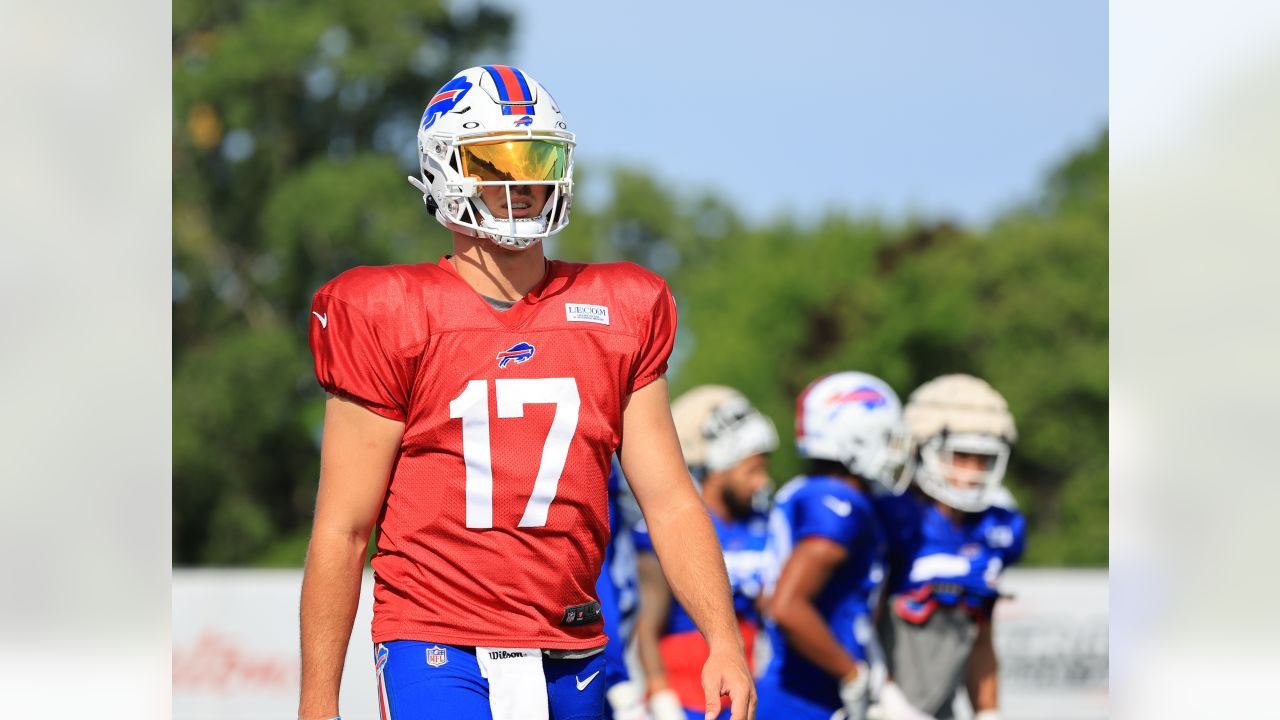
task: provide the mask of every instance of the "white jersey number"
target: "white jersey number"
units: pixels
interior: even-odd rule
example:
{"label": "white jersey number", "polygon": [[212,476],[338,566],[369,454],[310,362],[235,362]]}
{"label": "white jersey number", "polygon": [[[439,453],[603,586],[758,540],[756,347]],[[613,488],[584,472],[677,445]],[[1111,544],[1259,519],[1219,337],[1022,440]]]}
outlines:
{"label": "white jersey number", "polygon": [[[531,495],[518,527],[544,527],[567,457],[569,446],[577,428],[580,405],[579,392],[574,378],[543,378],[539,379],[500,379],[494,381],[498,418],[523,418],[525,404],[554,404],[556,408],[550,430],[544,444],[540,463]],[[493,477],[491,459],[488,404],[488,381],[472,380],[458,397],[450,402],[450,418],[462,420],[463,453],[466,467],[466,528],[492,528]]]}

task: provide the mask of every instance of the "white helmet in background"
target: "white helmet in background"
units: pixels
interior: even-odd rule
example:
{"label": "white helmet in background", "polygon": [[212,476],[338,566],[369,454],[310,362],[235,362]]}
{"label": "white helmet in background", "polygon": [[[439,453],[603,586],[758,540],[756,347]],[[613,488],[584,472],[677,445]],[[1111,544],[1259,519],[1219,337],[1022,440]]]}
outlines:
{"label": "white helmet in background", "polygon": [[729,387],[717,385],[702,385],[688,391],[671,402],[672,414],[686,464],[692,468],[713,472],[729,469],[751,455],[774,452],[778,446],[778,435],[774,423],[752,406],[744,395]]}
{"label": "white helmet in background", "polygon": [[879,378],[863,372],[846,371],[829,374],[814,381],[802,392],[797,401],[796,426],[796,443],[799,454],[804,457],[838,462],[855,475],[888,488],[893,488],[895,473],[904,461],[906,446],[899,398],[889,385]]}
{"label": "white helmet in background", "polygon": [[[922,385],[912,393],[905,408],[904,417],[913,445],[919,454],[918,463],[903,475],[904,485],[912,480],[927,494],[951,507],[967,512],[979,512],[997,503],[1004,495],[1001,483],[1006,469],[1012,444],[1017,437],[1014,419],[1003,396],[983,380],[963,373],[938,377]],[[985,469],[961,468],[954,464],[955,453],[990,456]]]}
{"label": "white helmet in background", "polygon": [[[409,177],[409,182],[421,191],[428,208],[445,228],[488,239],[510,249],[523,249],[563,229],[568,224],[571,201],[574,138],[552,96],[538,82],[517,68],[501,65],[486,65],[461,71],[432,97],[425,110],[417,133],[421,178]],[[540,208],[529,208],[519,196],[513,201],[513,187],[548,186],[546,201]]]}

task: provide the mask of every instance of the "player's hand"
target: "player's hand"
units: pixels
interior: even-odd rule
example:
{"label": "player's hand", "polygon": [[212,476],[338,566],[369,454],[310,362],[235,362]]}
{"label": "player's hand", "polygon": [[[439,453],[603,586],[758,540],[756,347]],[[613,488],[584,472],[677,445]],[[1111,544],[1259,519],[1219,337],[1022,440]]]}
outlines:
{"label": "player's hand", "polygon": [[669,689],[664,689],[654,692],[649,699],[649,706],[650,714],[653,720],[686,720],[686,715],[683,707],[678,697],[674,691]]}
{"label": "player's hand", "polygon": [[844,711],[848,720],[867,720],[867,712],[869,704],[869,667],[863,663],[858,663],[856,673],[841,680],[839,687],[839,693]]}
{"label": "player's hand", "polygon": [[883,720],[933,720],[932,716],[915,708],[908,700],[905,695],[896,683],[889,681],[884,684],[880,691],[879,704]]}
{"label": "player's hand", "polygon": [[623,681],[611,686],[606,692],[606,697],[611,708],[613,720],[649,720],[645,707],[643,696],[637,684],[629,681]]}
{"label": "player's hand", "polygon": [[753,680],[742,651],[736,648],[729,647],[721,650],[713,649],[704,665],[701,679],[706,701],[705,720],[711,720],[719,715],[721,708],[721,695],[728,695],[732,705],[731,720],[754,720],[756,707],[756,695]]}

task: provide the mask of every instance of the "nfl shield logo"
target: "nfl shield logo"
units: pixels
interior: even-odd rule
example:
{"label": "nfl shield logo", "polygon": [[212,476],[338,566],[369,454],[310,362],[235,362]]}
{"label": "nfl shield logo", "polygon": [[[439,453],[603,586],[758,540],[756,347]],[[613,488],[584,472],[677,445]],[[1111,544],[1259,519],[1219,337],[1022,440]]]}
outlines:
{"label": "nfl shield logo", "polygon": [[434,667],[439,667],[447,663],[447,649],[439,646],[434,646],[426,650],[426,655],[427,665]]}

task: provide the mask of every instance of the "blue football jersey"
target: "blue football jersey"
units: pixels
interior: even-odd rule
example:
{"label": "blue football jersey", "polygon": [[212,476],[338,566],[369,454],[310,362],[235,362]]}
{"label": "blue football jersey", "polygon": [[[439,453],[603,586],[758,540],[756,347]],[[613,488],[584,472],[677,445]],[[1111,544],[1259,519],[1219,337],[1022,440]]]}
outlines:
{"label": "blue football jersey", "polygon": [[[739,619],[758,625],[760,621],[757,600],[763,588],[765,569],[765,547],[768,529],[768,516],[762,513],[754,513],[742,520],[725,520],[709,513],[723,552],[733,597],[735,612]],[[696,626],[685,610],[673,599],[663,635],[696,631]],[[642,521],[635,526],[636,551],[651,553],[655,552],[646,527]]]}
{"label": "blue football jersey", "polygon": [[[956,522],[943,513],[932,499],[913,491],[900,496],[888,495],[877,499],[877,509],[889,536],[890,573],[887,586],[888,592],[922,602],[932,599],[943,605],[962,605],[986,614],[998,595],[997,582],[1002,571],[1020,560],[1025,547],[1025,517],[1014,508],[992,507],[980,512],[965,514]],[[911,614],[911,606],[903,605],[904,615]]]}
{"label": "blue football jersey", "polygon": [[[812,601],[837,640],[852,656],[866,662],[875,651],[871,615],[883,576],[885,538],[871,500],[864,494],[839,478],[822,476],[801,476],[789,482],[775,495],[766,554],[770,565],[767,581],[771,590],[796,545],[807,538],[822,537],[837,543],[848,552],[846,561],[835,569],[826,584]],[[785,637],[773,623],[767,623],[773,654],[764,677],[768,684],[787,694],[807,698],[824,705],[839,706],[838,680],[816,666],[787,644]]]}
{"label": "blue football jersey", "polygon": [[634,628],[639,600],[634,534],[625,519],[619,498],[622,492],[622,476],[615,462],[608,479],[610,540],[606,547],[602,570],[596,586],[604,621],[604,630],[608,638],[606,649],[606,687],[630,679],[624,660],[626,647]]}

